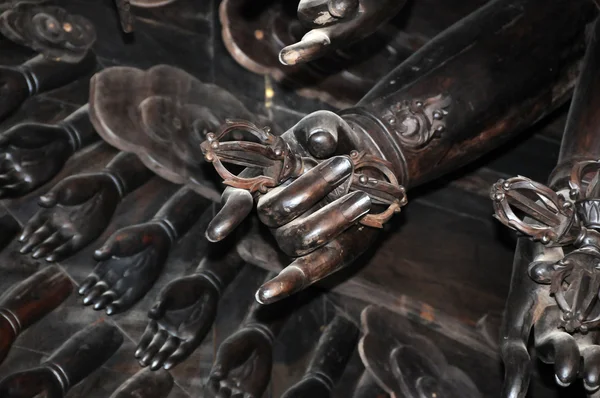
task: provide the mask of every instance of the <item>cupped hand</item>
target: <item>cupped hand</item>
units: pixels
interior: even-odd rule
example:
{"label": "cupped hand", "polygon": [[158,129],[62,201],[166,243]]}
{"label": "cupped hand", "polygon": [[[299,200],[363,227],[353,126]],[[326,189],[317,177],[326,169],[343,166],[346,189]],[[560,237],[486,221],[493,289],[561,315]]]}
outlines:
{"label": "cupped hand", "polygon": [[59,126],[30,123],[17,125],[0,135],[0,197],[13,197],[23,195],[32,191],[56,176],[75,149],[70,141],[67,133]]}
{"label": "cupped hand", "polygon": [[251,327],[247,327],[239,330],[223,342],[219,348],[208,380],[207,389],[214,397],[260,398],[268,386],[270,380],[272,367],[272,341],[260,330]]}
{"label": "cupped hand", "polygon": [[121,198],[117,185],[111,176],[105,172],[72,175],[63,180],[56,185],[47,193],[41,197],[39,203],[43,208],[34,215],[24,228],[19,240],[23,245],[20,253],[27,253],[32,252],[34,258],[45,257],[48,262],[60,260],[78,251],[100,236],[107,226]]}
{"label": "cupped hand", "polygon": [[206,335],[210,330],[217,313],[217,307],[220,294],[214,283],[208,278],[200,273],[174,280],[162,290],[155,304],[149,312],[150,322],[138,345],[135,355],[140,362],[141,366],[149,366],[153,371],[163,367],[168,370],[184,360],[199,346]]}
{"label": "cupped hand", "polygon": [[80,286],[79,294],[84,296],[83,305],[92,305],[95,310],[105,310],[108,316],[126,310],[146,294],[158,277],[168,256],[172,241],[168,231],[158,220],[124,228],[114,233],[94,255],[95,259],[100,261],[94,270]]}

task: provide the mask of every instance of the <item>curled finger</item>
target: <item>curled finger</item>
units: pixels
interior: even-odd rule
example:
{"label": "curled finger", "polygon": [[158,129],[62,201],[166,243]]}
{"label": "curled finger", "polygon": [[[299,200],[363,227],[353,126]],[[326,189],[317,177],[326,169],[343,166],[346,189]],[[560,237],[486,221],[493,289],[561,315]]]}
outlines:
{"label": "curled finger", "polygon": [[24,227],[22,232],[18,240],[23,243],[27,241],[32,236],[34,232],[38,229],[47,221],[46,216],[44,211],[38,211],[27,223]]}
{"label": "curled finger", "polygon": [[303,290],[314,283],[336,272],[350,264],[368,248],[377,234],[376,229],[359,226],[352,226],[338,237],[324,246],[294,261],[274,278],[260,287],[256,293],[256,300],[262,304],[270,304]]}
{"label": "curled finger", "polygon": [[353,172],[353,165],[349,157],[343,156],[336,156],[319,164],[288,185],[271,191],[259,199],[257,208],[260,220],[266,225],[272,228],[280,227],[290,222],[313,207],[337,187],[349,179]]}
{"label": "curled finger", "polygon": [[583,358],[583,380],[585,389],[589,392],[596,392],[600,387],[600,346],[596,345],[591,345],[583,349],[581,353]]}
{"label": "curled finger", "polygon": [[206,234],[207,239],[211,242],[219,242],[229,235],[236,227],[240,225],[252,210],[254,203],[252,195],[247,190],[229,187],[225,189],[222,198],[222,207],[207,227]]}
{"label": "curled finger", "polygon": [[274,235],[280,248],[289,256],[296,257],[307,254],[326,244],[347,229],[370,211],[371,201],[367,194],[359,191],[348,194],[306,217],[300,217],[276,230]]}
{"label": "curled finger", "polygon": [[161,368],[164,364],[166,359],[172,355],[176,351],[180,344],[180,340],[173,336],[169,336],[165,343],[159,351],[154,357],[150,366],[150,370],[157,370]]}
{"label": "curled finger", "polygon": [[135,352],[135,358],[139,359],[142,357],[157,331],[158,331],[158,324],[154,321],[150,321],[143,334],[139,342]]}
{"label": "curled finger", "polygon": [[50,223],[46,220],[45,224],[40,227],[36,230],[32,234],[24,245],[20,248],[20,253],[25,254],[23,253],[28,253],[51,235],[52,231]]}

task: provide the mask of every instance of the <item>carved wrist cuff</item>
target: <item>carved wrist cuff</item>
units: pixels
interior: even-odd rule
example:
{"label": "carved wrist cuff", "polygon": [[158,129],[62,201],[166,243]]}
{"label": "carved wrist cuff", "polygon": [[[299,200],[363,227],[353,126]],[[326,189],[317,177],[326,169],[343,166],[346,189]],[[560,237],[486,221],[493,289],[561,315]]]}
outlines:
{"label": "carved wrist cuff", "polygon": [[55,376],[61,387],[62,393],[63,391],[63,396],[66,395],[70,388],[70,381],[68,376],[64,369],[58,364],[53,362],[48,362],[43,365],[48,368]]}
{"label": "carved wrist cuff", "polygon": [[271,345],[274,341],[275,337],[273,333],[266,325],[258,323],[250,323],[246,325],[245,324],[245,328],[253,329],[257,331],[263,335],[268,341]]}
{"label": "carved wrist cuff", "polygon": [[156,223],[162,227],[168,236],[171,243],[172,244],[176,243],[179,237],[176,229],[174,225],[167,219],[153,219]]}
{"label": "carved wrist cuff", "polygon": [[20,334],[22,330],[22,326],[20,321],[16,315],[11,310],[4,308],[0,308],[0,317],[2,317],[7,320],[7,321],[11,326],[14,333],[15,338],[16,337]]}
{"label": "carved wrist cuff", "polygon": [[40,90],[40,85],[39,81],[37,77],[29,67],[27,64],[23,64],[16,67],[16,69],[22,74],[26,81],[29,89],[29,96],[33,96],[37,94]]}
{"label": "carved wrist cuff", "polygon": [[82,148],[82,138],[80,134],[74,125],[66,120],[64,120],[56,124],[59,126],[68,134],[70,143],[74,152]]}
{"label": "carved wrist cuff", "polygon": [[113,182],[118,192],[121,199],[126,195],[127,189],[126,185],[123,179],[116,173],[107,169],[106,169],[101,173],[104,175],[110,178]]}
{"label": "carved wrist cuff", "polygon": [[220,296],[221,296],[223,288],[223,287],[218,277],[211,271],[207,270],[204,270],[197,274],[205,279],[214,286]]}

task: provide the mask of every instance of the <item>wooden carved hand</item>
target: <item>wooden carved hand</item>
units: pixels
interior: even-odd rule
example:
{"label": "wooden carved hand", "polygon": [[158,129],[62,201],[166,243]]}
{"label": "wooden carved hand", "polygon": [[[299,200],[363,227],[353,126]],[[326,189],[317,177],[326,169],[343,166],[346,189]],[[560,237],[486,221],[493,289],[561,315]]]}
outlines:
{"label": "wooden carved hand", "polygon": [[[0,197],[19,196],[31,192],[54,177],[62,168],[71,155],[80,148],[98,139],[88,118],[87,107],[84,106],[56,125],[52,125],[36,123],[24,123],[15,126],[0,135],[0,158],[2,162],[0,166]],[[3,94],[0,98],[6,98]]]}
{"label": "wooden carved hand", "polygon": [[292,65],[311,61],[364,38],[374,32],[397,14],[407,1],[403,0],[388,0],[384,1],[376,0],[301,0],[298,9],[298,15],[301,21],[313,29],[306,34],[300,42],[284,48],[280,53],[280,60],[283,64]]}
{"label": "wooden carved hand", "polygon": [[169,253],[170,248],[174,241],[164,225],[157,221],[144,223],[124,228],[116,232],[107,240],[103,246],[94,253],[94,258],[100,262],[80,287],[79,294],[84,296],[83,301],[84,305],[92,305],[95,310],[106,310],[107,315],[112,315],[128,309],[148,291],[160,273]]}
{"label": "wooden carved hand", "polygon": [[23,243],[20,253],[33,252],[33,258],[39,258],[45,256],[47,261],[51,262],[60,260],[78,251],[100,236],[109,223],[116,208],[124,196],[149,179],[151,174],[134,155],[122,153],[116,156],[103,171],[73,175],[61,181],[48,192],[40,198],[39,205],[43,208],[32,217],[24,228],[19,240]]}
{"label": "wooden carved hand", "polygon": [[209,377],[208,388],[213,397],[230,396],[235,397],[260,398],[270,382],[272,364],[272,340],[269,334],[256,327],[249,326],[241,329],[225,340],[220,346]]}
{"label": "wooden carved hand", "polygon": [[100,262],[91,275],[84,281],[79,290],[79,294],[84,296],[83,305],[92,305],[95,310],[105,310],[110,315],[126,310],[147,293],[159,275],[167,259],[170,250],[180,237],[184,235],[205,210],[208,202],[189,188],[184,187],[175,193],[159,210],[152,221],[127,227],[115,232],[93,256]]}
{"label": "wooden carved hand", "polygon": [[194,274],[174,280],[165,287],[160,293],[155,304],[148,314],[150,321],[148,326],[138,345],[135,355],[140,361],[141,366],[150,366],[153,371],[163,367],[168,370],[184,360],[199,346],[211,328],[217,313],[218,303],[222,292],[243,266],[243,260],[233,251],[229,251],[223,254],[225,248],[221,245],[211,246],[211,251],[202,261]]}

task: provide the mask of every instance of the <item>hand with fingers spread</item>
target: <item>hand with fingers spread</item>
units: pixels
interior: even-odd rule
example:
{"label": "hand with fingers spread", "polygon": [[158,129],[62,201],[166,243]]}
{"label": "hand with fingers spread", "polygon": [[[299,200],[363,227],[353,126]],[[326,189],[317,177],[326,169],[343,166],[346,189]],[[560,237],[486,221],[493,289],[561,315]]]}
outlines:
{"label": "hand with fingers spread", "polygon": [[349,45],[370,35],[399,12],[407,1],[405,0],[301,0],[298,9],[298,15],[301,21],[312,29],[298,43],[285,47],[280,53],[280,62],[287,65],[294,65],[314,60],[345,46]]}
{"label": "hand with fingers spread", "polygon": [[218,303],[221,293],[241,268],[243,262],[234,252],[216,260],[206,258],[202,261],[195,274],[177,279],[168,284],[160,293],[156,303],[148,313],[150,320],[149,324],[138,345],[135,355],[140,362],[141,366],[149,366],[153,371],[163,367],[168,370],[184,360],[199,346],[211,328],[217,313]]}
{"label": "hand with fingers spread", "polygon": [[54,125],[35,123],[24,123],[15,126],[0,135],[0,197],[10,197],[19,196],[31,192],[54,177],[62,168],[66,162],[78,149],[98,139],[89,119],[87,106],[83,106],[62,121]]}
{"label": "hand with fingers spread", "polygon": [[124,228],[114,233],[101,248],[94,253],[94,258],[100,262],[80,287],[78,293],[83,296],[83,304],[87,306],[92,305],[95,310],[106,310],[107,315],[112,315],[128,309],[150,289],[160,274],[174,240],[167,228],[157,220]]}
{"label": "hand with fingers spread", "polygon": [[210,202],[201,197],[189,188],[183,187],[164,204],[151,221],[121,229],[108,238],[104,245],[94,253],[94,258],[100,262],[80,287],[79,294],[84,296],[83,305],[93,305],[94,310],[105,310],[108,316],[126,310],[146,294],[160,274],[169,254],[171,248],[189,229],[197,220]]}
{"label": "hand with fingers spread", "polygon": [[141,185],[151,177],[152,173],[132,154],[120,153],[108,165],[104,171],[80,174],[68,177],[57,184],[47,193],[40,198],[39,205],[44,208],[37,212],[24,228],[19,240],[23,243],[20,253],[31,253],[34,258],[45,257],[48,262],[58,261],[78,251],[100,236],[109,223],[118,204],[124,196]]}

